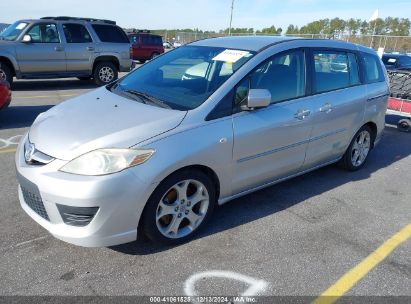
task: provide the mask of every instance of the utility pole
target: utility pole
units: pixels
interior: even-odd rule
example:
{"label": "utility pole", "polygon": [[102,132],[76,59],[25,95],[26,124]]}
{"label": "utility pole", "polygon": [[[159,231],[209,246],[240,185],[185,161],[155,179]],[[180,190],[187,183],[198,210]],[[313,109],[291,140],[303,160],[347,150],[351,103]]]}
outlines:
{"label": "utility pole", "polygon": [[230,22],[229,27],[229,31],[228,35],[231,36],[232,21],[233,13],[234,4],[234,0],[232,0],[231,9]]}

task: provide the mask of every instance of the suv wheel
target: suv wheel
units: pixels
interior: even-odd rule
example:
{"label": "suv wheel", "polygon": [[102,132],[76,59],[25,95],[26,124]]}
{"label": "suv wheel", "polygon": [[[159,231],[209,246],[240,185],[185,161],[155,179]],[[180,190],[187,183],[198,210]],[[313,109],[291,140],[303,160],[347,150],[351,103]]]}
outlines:
{"label": "suv wheel", "polygon": [[363,126],[356,134],[353,139],[343,157],[340,162],[343,168],[350,171],[355,171],[361,168],[365,163],[370,151],[372,146],[372,142],[374,139],[371,129],[367,126]]}
{"label": "suv wheel", "polygon": [[144,234],[153,241],[164,244],[169,245],[181,243],[190,239],[208,220],[213,210],[216,198],[213,184],[208,176],[201,172],[197,171],[181,171],[170,176],[161,183],[154,192],[148,201],[142,216],[142,226]]}
{"label": "suv wheel", "polygon": [[10,86],[11,85],[13,81],[13,76],[11,68],[6,64],[2,62],[0,62],[0,80],[4,80],[8,82],[9,82]]}
{"label": "suv wheel", "polygon": [[110,83],[118,78],[118,71],[115,65],[111,62],[101,62],[96,65],[96,66],[94,70],[93,77],[96,84],[102,86]]}

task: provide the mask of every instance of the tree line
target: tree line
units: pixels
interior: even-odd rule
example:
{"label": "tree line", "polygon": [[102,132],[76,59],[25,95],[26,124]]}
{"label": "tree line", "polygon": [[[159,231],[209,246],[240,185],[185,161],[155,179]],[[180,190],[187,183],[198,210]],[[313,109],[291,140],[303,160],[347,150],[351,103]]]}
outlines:
{"label": "tree line", "polygon": [[[282,35],[280,34],[293,35],[310,34],[326,36],[330,38],[337,38],[343,35],[374,35],[409,36],[411,28],[411,23],[408,18],[388,17],[384,19],[380,18],[370,22],[364,20],[351,18],[347,20],[342,19],[337,17],[332,19],[327,18],[314,21],[300,27],[296,25],[290,24],[285,31],[280,27],[272,26],[261,29],[247,28],[232,28],[230,32],[233,34],[259,34]],[[154,32],[162,33],[163,36],[166,31],[168,37],[175,37],[180,32],[205,35],[228,34],[229,30],[228,28],[218,31],[205,31],[197,29],[187,29],[155,30]]]}

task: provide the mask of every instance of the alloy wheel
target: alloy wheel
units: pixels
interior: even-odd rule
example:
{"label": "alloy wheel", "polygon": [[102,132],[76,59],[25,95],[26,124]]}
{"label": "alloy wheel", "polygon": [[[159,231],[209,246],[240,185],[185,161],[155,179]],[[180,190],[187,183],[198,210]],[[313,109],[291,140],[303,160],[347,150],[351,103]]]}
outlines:
{"label": "alloy wheel", "polygon": [[179,182],[174,185],[167,191],[158,204],[156,212],[156,224],[159,231],[162,235],[168,238],[176,239],[184,237],[190,234],[197,229],[206,216],[210,202],[209,194],[204,184],[197,180],[190,179]]}
{"label": "alloy wheel", "polygon": [[114,78],[114,72],[112,68],[108,67],[102,67],[99,72],[99,76],[100,80],[104,82],[104,83],[108,83],[112,81]]}
{"label": "alloy wheel", "polygon": [[358,134],[356,138],[352,147],[351,154],[351,160],[352,164],[354,167],[358,167],[362,165],[367,157],[370,150],[371,142],[371,137],[370,133],[366,130],[364,130]]}

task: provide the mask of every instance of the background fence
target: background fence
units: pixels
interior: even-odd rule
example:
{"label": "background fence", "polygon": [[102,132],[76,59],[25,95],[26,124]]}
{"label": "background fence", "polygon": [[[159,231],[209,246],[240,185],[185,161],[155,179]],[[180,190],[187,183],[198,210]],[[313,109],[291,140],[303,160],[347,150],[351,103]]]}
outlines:
{"label": "background fence", "polygon": [[[384,48],[386,52],[392,52],[411,53],[411,36],[399,36],[377,35],[340,35],[336,36],[317,34],[293,34],[284,36],[311,38],[336,39],[359,44],[376,49],[380,47]],[[162,36],[165,41],[176,42],[184,44],[197,40],[209,38],[227,36],[228,34],[223,33],[191,32],[177,32],[172,36],[166,31],[152,31]],[[246,33],[238,34],[236,33],[231,36],[246,35],[268,35],[266,34]]]}

